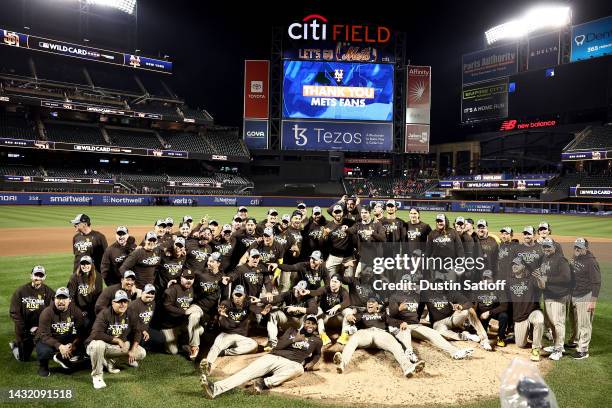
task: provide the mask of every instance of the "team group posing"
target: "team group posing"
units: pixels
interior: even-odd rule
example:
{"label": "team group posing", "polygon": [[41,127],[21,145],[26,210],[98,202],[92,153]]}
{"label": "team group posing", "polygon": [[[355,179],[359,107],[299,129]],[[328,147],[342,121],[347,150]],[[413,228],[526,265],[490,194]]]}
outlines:
{"label": "team group posing", "polygon": [[[489,233],[487,221],[458,217],[452,225],[444,214],[437,214],[433,228],[421,221],[418,209],[411,208],[408,222],[398,218],[395,200],[369,207],[359,205],[359,199],[344,197],[324,212],[317,206],[309,213],[303,202],[290,214],[281,216],[272,208],[261,222],[249,217],[247,208],[241,206],[230,225],[203,217],[198,224],[186,215],[175,231],[173,219],[158,220],[139,245],[124,225],[116,228],[116,242],[108,246],[104,235],[91,229],[91,219],[83,213],[71,221],[77,231],[73,239],[74,271],[65,286],[53,291],[44,284],[46,269],[39,265],[32,269],[31,282],[15,290],[9,312],[15,324],[15,341],[9,344],[16,360],[27,361],[36,349],[40,376],[48,377],[50,359],[68,373],[90,363],[94,389],[106,387],[102,370],[117,374],[119,358],[127,359],[128,366],[136,367],[148,352],[186,353],[192,361],[200,358],[200,341],[205,332],[217,336],[200,363],[204,395],[210,399],[254,379],[254,391],[261,392],[302,374],[306,370],[316,370],[322,351],[333,342],[327,332],[338,328],[339,334],[335,341],[344,348],[332,356],[339,374],[345,372],[356,348],[378,348],[392,353],[407,378],[422,370],[425,364],[412,349],[412,338],[423,340],[457,360],[469,357],[474,349],[455,347],[453,340],[475,341],[486,351],[494,351],[488,333],[496,333],[495,347],[504,347],[509,340],[524,348],[531,342],[531,360],[539,361],[543,335],[548,335],[553,345],[543,349],[553,361],[561,358],[567,347],[575,347],[574,359],[587,358],[593,317],[601,281],[599,267],[586,239],[576,238],[571,262],[565,258],[560,245],[552,239],[548,223],[523,228],[521,242],[513,238],[512,227],[501,228],[499,237]],[[412,253],[445,258],[482,258],[485,267],[459,273],[454,270],[422,270],[416,275],[432,280],[506,280],[506,290],[464,293],[460,291],[407,289],[383,294],[372,289],[373,275],[359,256],[363,246],[370,242],[405,243]],[[248,334],[259,326],[268,330],[264,355],[230,377],[213,383],[208,377],[218,357],[255,353],[261,346]],[[572,323],[571,339],[565,343],[567,313]]]}

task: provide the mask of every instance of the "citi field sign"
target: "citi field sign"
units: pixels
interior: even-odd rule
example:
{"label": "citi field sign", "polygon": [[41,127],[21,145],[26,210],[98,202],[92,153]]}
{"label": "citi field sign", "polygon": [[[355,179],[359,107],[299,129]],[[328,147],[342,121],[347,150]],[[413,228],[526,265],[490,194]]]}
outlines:
{"label": "citi field sign", "polygon": [[288,30],[288,36],[293,40],[326,41],[336,41],[356,43],[376,43],[380,44],[389,42],[391,38],[391,31],[388,27],[382,26],[361,25],[347,24],[331,24],[326,17],[318,14],[312,14],[303,18],[301,22],[295,22],[289,25]]}

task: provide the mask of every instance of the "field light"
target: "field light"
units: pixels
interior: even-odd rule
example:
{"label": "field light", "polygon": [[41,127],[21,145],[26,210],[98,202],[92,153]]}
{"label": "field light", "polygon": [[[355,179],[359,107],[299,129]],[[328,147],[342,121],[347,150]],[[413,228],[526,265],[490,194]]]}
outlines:
{"label": "field light", "polygon": [[529,10],[522,17],[491,28],[485,32],[487,42],[488,46],[502,40],[519,38],[541,29],[562,27],[569,24],[571,11],[569,7],[557,6],[541,6]]}
{"label": "field light", "polygon": [[136,5],[136,0],[86,0],[87,4],[99,5],[108,7],[116,9],[131,15],[134,13]]}

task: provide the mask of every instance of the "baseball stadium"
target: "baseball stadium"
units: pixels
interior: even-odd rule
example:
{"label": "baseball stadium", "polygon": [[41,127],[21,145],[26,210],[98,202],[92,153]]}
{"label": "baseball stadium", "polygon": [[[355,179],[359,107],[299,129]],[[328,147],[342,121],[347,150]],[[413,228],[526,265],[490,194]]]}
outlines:
{"label": "baseball stadium", "polygon": [[601,407],[611,405],[605,391],[612,389],[612,169],[612,10],[608,1],[474,1],[401,7],[315,2],[269,3],[253,11],[235,4],[125,0],[3,0],[0,21],[0,277],[0,401],[3,406],[43,406],[60,403],[72,406],[162,406],[168,402],[187,407]]}

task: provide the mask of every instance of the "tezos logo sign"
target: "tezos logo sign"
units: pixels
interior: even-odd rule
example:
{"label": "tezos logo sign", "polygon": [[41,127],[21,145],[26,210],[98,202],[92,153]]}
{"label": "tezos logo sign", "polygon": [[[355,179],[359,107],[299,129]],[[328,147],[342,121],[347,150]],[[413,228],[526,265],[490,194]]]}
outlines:
{"label": "tezos logo sign", "polygon": [[384,26],[379,26],[334,24],[330,25],[331,29],[328,28],[328,19],[318,14],[312,14],[303,18],[301,22],[296,22],[289,25],[288,30],[289,37],[294,40],[303,40],[326,41],[326,40],[356,43],[362,42],[369,43],[386,43],[390,41],[391,35],[390,29]]}

